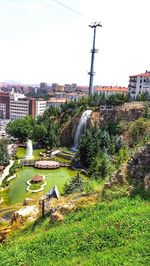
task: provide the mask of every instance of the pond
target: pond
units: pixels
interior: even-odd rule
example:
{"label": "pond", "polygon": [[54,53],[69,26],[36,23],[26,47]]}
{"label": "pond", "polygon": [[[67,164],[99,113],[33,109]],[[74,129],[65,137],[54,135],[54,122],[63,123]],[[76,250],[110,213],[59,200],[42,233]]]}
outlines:
{"label": "pond", "polygon": [[[10,182],[10,187],[7,195],[8,197],[8,205],[14,205],[12,204],[22,203],[25,198],[30,197],[39,197],[47,192],[55,185],[57,185],[59,192],[62,193],[63,192],[63,188],[66,181],[77,174],[77,171],[71,169],[67,167],[62,167],[58,169],[52,169],[48,170],[44,169],[36,169],[33,167],[23,167],[17,174],[16,178]],[[46,176],[46,180],[47,184],[45,188],[42,192],[34,193],[30,193],[26,191],[27,187],[26,181],[30,179],[36,175],[42,175]]]}
{"label": "pond", "polygon": [[[22,147],[20,147],[17,149],[16,156],[18,159],[22,158],[26,156],[26,148]],[[33,159],[38,159],[39,157],[40,152],[44,153],[46,150],[47,149],[34,149],[33,152]]]}

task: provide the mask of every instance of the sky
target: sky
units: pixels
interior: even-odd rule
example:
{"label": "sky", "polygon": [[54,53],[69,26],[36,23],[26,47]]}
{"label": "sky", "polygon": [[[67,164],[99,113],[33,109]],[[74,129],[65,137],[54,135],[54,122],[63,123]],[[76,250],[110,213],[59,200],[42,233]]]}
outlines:
{"label": "sky", "polygon": [[103,27],[97,28],[96,43],[96,48],[100,51],[95,56],[95,62],[94,69],[96,73],[94,77],[94,85],[128,86],[129,75],[143,73],[147,70],[150,70],[150,5],[150,0],[0,0],[0,82],[12,80],[27,84],[44,82],[51,83],[56,82],[60,84],[71,83],[76,83],[79,85],[88,85],[91,56],[90,51],[92,47],[93,31],[88,25],[95,21],[100,21]]}

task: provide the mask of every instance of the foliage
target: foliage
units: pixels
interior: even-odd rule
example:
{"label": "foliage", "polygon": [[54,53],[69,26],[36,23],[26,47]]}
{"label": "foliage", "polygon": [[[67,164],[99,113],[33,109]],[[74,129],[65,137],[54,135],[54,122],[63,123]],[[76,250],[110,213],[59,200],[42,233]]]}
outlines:
{"label": "foliage", "polygon": [[7,165],[9,162],[9,156],[7,148],[8,143],[7,139],[3,138],[1,139],[0,140],[0,165]]}
{"label": "foliage", "polygon": [[104,93],[99,93],[101,94],[95,93],[94,94],[89,96],[88,101],[89,106],[93,106],[106,105],[104,104],[109,105],[119,105],[129,101],[130,99],[129,100],[129,95],[125,95],[120,93],[116,93],[111,95],[107,95]]}
{"label": "foliage", "polygon": [[107,177],[114,169],[113,168],[110,160],[107,154],[105,153],[101,154],[98,154],[91,163],[89,169],[89,174],[92,178],[99,179],[103,179]]}
{"label": "foliage", "polygon": [[47,135],[47,128],[43,125],[45,124],[36,124],[34,128],[33,127],[33,132],[32,137],[35,142],[37,142],[44,143]]}
{"label": "foliage", "polygon": [[17,161],[15,161],[13,165],[11,167],[9,171],[9,176],[11,176],[15,174],[18,169],[22,168],[22,164]]}
{"label": "foliage", "polygon": [[115,161],[115,163],[116,165],[118,169],[121,164],[129,159],[129,150],[127,146],[123,147],[121,147],[121,148],[116,156]]}
{"label": "foliage", "polygon": [[3,187],[7,187],[9,185],[9,181],[7,181],[8,177],[13,176],[16,172],[17,170],[22,168],[22,164],[20,163],[17,162],[19,161],[15,161],[13,165],[11,166],[9,170],[9,174],[3,179],[2,185]]}
{"label": "foliage", "polygon": [[138,101],[149,101],[150,99],[150,97],[149,92],[143,92],[140,94],[138,94],[135,100]]}
{"label": "foliage", "polygon": [[116,200],[99,203],[92,207],[85,208],[70,214],[66,217],[64,222],[53,224],[49,222],[49,216],[43,220],[39,220],[34,227],[34,231],[32,225],[25,229],[12,234],[10,236],[0,248],[1,260],[1,266],[23,265],[34,266],[45,265],[43,266],[79,265],[83,266],[87,265],[91,266],[96,265],[149,265],[149,250],[150,246],[149,237],[150,232],[149,213],[149,205],[139,197],[131,199],[131,198],[124,197]]}
{"label": "foliage", "polygon": [[128,126],[128,130],[130,135],[131,135],[133,143],[136,144],[142,140],[142,139],[146,137],[147,138],[149,138],[150,136],[150,121],[146,120],[148,119],[143,118],[139,118],[139,119],[133,122],[130,122]]}
{"label": "foliage", "polygon": [[144,106],[144,118],[149,119],[150,119],[150,108],[147,102],[146,102]]}
{"label": "foliage", "polygon": [[27,138],[31,137],[33,129],[34,122],[32,118],[27,116],[28,117],[22,118],[20,118],[13,121],[9,122],[6,128],[6,132],[16,138],[20,139],[22,141],[26,141],[27,139]]}
{"label": "foliage", "polygon": [[71,180],[68,181],[64,186],[64,192],[65,194],[69,194],[77,192],[82,192],[86,186],[86,182],[87,183],[85,179],[79,174],[79,171],[76,176],[72,177]]}
{"label": "foliage", "polygon": [[81,137],[79,143],[78,151],[76,157],[76,162],[88,168],[91,164],[95,157],[99,154],[105,153],[112,154],[113,154],[119,150],[121,144],[120,139],[120,137],[116,135],[117,136],[111,136],[107,130],[96,127],[93,127],[93,128],[86,130],[86,131]]}

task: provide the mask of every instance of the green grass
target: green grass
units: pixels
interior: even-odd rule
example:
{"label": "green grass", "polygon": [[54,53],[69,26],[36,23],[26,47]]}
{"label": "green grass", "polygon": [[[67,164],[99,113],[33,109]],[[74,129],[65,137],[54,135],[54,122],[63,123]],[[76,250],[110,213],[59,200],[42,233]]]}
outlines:
{"label": "green grass", "polygon": [[25,230],[14,233],[0,248],[0,252],[1,256],[0,265],[5,266],[13,265],[17,266],[21,265],[28,266],[49,266],[53,265],[60,266],[71,266],[82,265],[87,266],[100,265],[104,266],[111,265],[127,265],[131,266],[150,265],[150,243],[149,239],[150,231],[150,206],[148,201],[145,201],[139,197],[134,198],[124,198],[108,202],[100,203],[93,207],[87,208],[68,215],[64,222],[53,224],[49,222],[49,217],[40,221],[34,228],[30,226]]}

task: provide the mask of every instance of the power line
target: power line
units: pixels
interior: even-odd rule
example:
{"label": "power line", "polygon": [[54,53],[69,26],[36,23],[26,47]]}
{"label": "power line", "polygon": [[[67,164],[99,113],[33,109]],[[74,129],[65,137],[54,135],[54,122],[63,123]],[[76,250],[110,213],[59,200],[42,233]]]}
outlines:
{"label": "power line", "polygon": [[[56,3],[66,9],[83,18],[83,19],[88,18],[88,17],[81,13],[69,6],[57,0],[50,0]],[[64,10],[58,8],[55,6],[54,6],[48,2],[47,2],[43,0],[35,0],[41,3],[43,3],[43,4],[56,9],[58,11],[65,14],[70,15],[71,15],[71,13],[67,13],[63,11]]]}
{"label": "power line", "polygon": [[71,7],[57,0],[53,0],[53,1],[62,6],[76,14],[82,17],[84,17],[84,15],[79,12]]}
{"label": "power line", "polygon": [[66,14],[71,15],[67,13],[60,9],[55,6],[51,5],[51,4],[46,2],[42,0],[35,0],[37,1],[41,4],[43,4],[47,6],[55,9],[60,12],[64,14]]}

